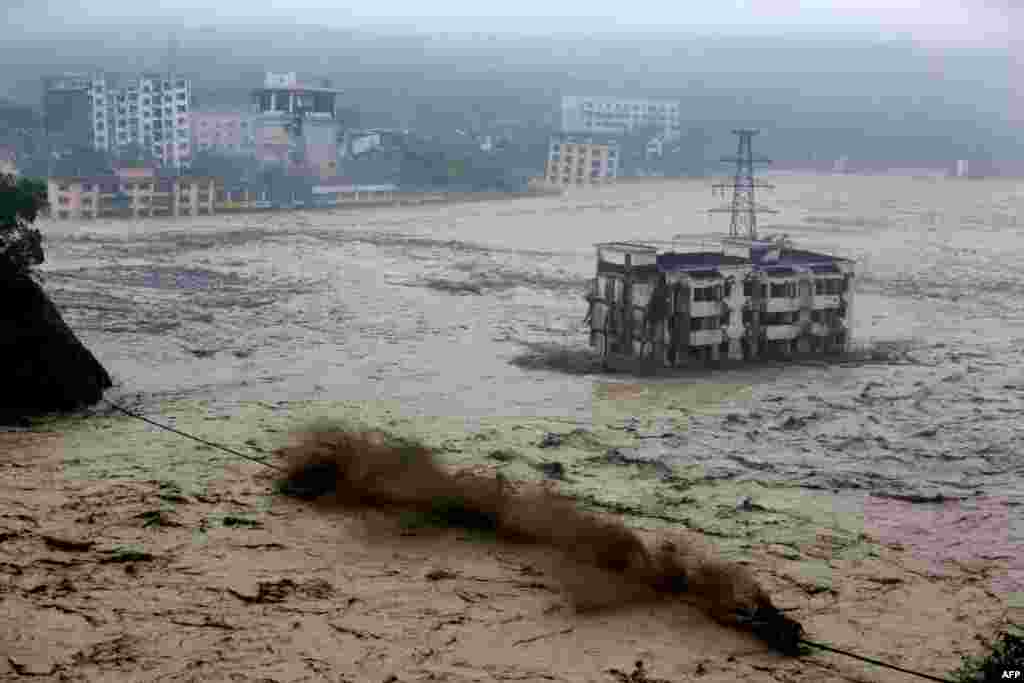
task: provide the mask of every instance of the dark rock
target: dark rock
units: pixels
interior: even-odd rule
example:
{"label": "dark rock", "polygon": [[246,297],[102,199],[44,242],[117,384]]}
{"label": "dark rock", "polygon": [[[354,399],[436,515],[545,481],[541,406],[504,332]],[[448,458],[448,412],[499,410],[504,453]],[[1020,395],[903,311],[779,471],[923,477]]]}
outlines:
{"label": "dark rock", "polygon": [[558,462],[549,462],[547,463],[542,463],[534,466],[548,478],[558,480],[565,480],[565,469],[562,463]]}
{"label": "dark rock", "polygon": [[8,385],[18,389],[4,391],[0,397],[0,422],[15,420],[21,417],[78,409],[98,402],[106,389],[113,385],[109,374],[66,324],[56,306],[30,275],[0,268],[0,300],[4,301],[0,313],[0,374]]}
{"label": "dark rock", "polygon": [[892,499],[912,503],[941,503],[951,499],[941,493],[928,494],[895,492],[881,491],[872,494],[877,497]]}
{"label": "dark rock", "polygon": [[673,476],[672,468],[663,462],[656,460],[639,456],[635,451],[617,448],[609,449],[604,457],[605,462],[614,465],[636,465],[653,468],[662,479]]}
{"label": "dark rock", "polygon": [[736,511],[749,512],[760,512],[767,511],[767,508],[759,504],[753,502],[752,498],[748,496],[742,496],[739,500],[736,506]]}
{"label": "dark rock", "polygon": [[546,433],[543,438],[540,444],[540,448],[548,448],[557,447],[562,445],[562,435],[555,433]]}
{"label": "dark rock", "polygon": [[88,551],[93,547],[94,542],[90,540],[82,540],[71,538],[67,538],[54,535],[44,535],[43,539],[47,546],[56,549],[66,551]]}
{"label": "dark rock", "polygon": [[506,450],[498,449],[490,452],[487,457],[500,462],[508,462],[516,459],[519,457],[517,453]]}
{"label": "dark rock", "polygon": [[429,571],[424,575],[427,580],[432,581],[437,581],[457,578],[458,574],[446,569],[434,569]]}

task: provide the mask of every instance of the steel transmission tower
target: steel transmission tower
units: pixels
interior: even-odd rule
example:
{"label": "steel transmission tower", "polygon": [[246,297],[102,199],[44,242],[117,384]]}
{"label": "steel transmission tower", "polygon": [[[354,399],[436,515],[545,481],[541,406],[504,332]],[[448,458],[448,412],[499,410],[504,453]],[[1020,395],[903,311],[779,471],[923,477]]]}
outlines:
{"label": "steel transmission tower", "polygon": [[720,184],[712,186],[716,192],[724,196],[727,190],[732,189],[732,199],[730,205],[710,210],[711,213],[731,213],[730,236],[757,239],[757,213],[777,213],[777,211],[758,206],[755,201],[755,188],[772,189],[773,185],[755,183],[753,167],[755,163],[770,163],[769,159],[754,159],[752,153],[752,138],[759,130],[739,129],[731,131],[739,137],[738,150],[736,157],[725,157],[721,161],[737,164],[733,184]]}

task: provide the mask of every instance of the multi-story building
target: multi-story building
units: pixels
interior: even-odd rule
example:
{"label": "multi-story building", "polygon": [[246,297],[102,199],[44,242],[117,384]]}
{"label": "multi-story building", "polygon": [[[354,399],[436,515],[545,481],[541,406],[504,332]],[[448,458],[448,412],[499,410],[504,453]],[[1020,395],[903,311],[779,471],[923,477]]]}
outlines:
{"label": "multi-story building", "polygon": [[191,112],[192,153],[203,152],[215,152],[223,154],[253,154],[256,149],[256,113],[250,110],[230,109],[204,109]]}
{"label": "multi-story building", "polygon": [[265,162],[275,162],[284,165],[290,172],[323,178],[336,176],[337,170],[340,125],[336,112],[335,99],[342,91],[333,89],[327,80],[313,86],[299,83],[295,73],[275,73],[267,72],[264,87],[252,91],[257,113],[255,142],[257,158]]}
{"label": "multi-story building", "polygon": [[545,167],[545,183],[551,186],[590,185],[610,182],[617,177],[620,152],[618,144],[615,140],[589,136],[577,136],[563,135],[550,138],[548,157]]}
{"label": "multi-story building", "polygon": [[566,133],[592,133],[620,135],[641,131],[650,132],[668,140],[678,139],[681,133],[680,114],[680,105],[678,101],[658,99],[628,99],[609,97],[563,96],[561,105],[562,111],[562,131]]}
{"label": "multi-story building", "polygon": [[88,147],[108,151],[110,142],[109,119],[108,113],[109,97],[106,78],[101,74],[69,73],[58,76],[43,78],[43,108],[45,133],[54,151],[76,148]]}
{"label": "multi-story building", "polygon": [[158,74],[143,74],[114,89],[104,75],[69,74],[64,76],[44,79],[44,114],[46,130],[51,140],[63,146],[86,146],[116,154],[127,150],[140,151],[168,167],[180,168],[188,165],[191,155],[189,111],[191,98],[191,87],[188,79]]}
{"label": "multi-story building", "polygon": [[761,356],[788,357],[794,354],[840,352],[848,347],[852,315],[854,262],[830,255],[801,250],[777,242],[726,239],[720,251],[679,252],[662,244],[635,242],[598,244],[598,267],[590,298],[591,345],[603,354],[647,359],[669,366],[683,366],[695,361],[716,361],[722,359],[752,359]]}
{"label": "multi-story building", "polygon": [[111,151],[131,149],[141,149],[167,167],[180,168],[188,166],[191,158],[190,112],[191,92],[190,80],[184,78],[150,73],[144,74],[126,83],[124,87],[111,91],[109,98],[109,114],[112,124],[113,135]]}
{"label": "multi-story building", "polygon": [[170,216],[211,214],[215,212],[219,181],[210,177],[185,177],[162,178],[145,172],[83,177],[51,177],[48,181],[48,203],[51,217],[57,220],[108,217]]}

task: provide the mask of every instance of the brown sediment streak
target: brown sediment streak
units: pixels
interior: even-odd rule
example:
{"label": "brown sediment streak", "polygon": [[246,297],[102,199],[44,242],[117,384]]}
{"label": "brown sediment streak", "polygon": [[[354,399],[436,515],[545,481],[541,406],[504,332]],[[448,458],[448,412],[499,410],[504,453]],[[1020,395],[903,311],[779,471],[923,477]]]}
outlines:
{"label": "brown sediment streak", "polygon": [[[546,545],[560,551],[566,561],[552,570],[579,608],[683,595],[721,623],[752,628],[771,643],[774,638],[761,632],[776,625],[788,630],[794,649],[800,626],[786,619],[774,608],[768,595],[744,567],[718,559],[694,537],[676,533],[644,537],[617,521],[580,511],[572,500],[542,487],[510,482],[488,474],[449,471],[437,464],[430,449],[417,443],[399,440],[380,432],[321,429],[300,433],[294,444],[276,451],[286,465],[285,489],[328,507],[396,507],[401,509],[429,511],[437,508],[438,501],[456,501],[456,514],[447,516],[451,523],[487,527],[506,539]],[[580,573],[580,567],[589,567],[593,571]]]}

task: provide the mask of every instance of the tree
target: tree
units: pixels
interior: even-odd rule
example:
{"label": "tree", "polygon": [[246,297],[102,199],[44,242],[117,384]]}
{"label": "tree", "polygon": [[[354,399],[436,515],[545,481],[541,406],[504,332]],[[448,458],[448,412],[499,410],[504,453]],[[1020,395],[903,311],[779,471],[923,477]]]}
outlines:
{"label": "tree", "polygon": [[0,423],[23,422],[25,417],[56,411],[70,410],[97,402],[112,384],[109,374],[66,324],[58,309],[32,275],[31,269],[44,261],[40,232],[31,226],[47,203],[45,187],[40,181],[0,175],[0,376],[6,380],[10,389],[0,393]]}
{"label": "tree", "polygon": [[45,183],[37,180],[26,178],[19,179],[10,175],[0,174],[0,269],[18,273],[26,273],[44,261],[40,231],[31,226],[47,205],[47,195]]}

